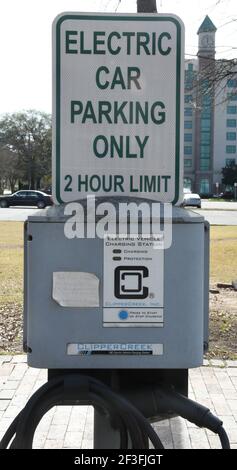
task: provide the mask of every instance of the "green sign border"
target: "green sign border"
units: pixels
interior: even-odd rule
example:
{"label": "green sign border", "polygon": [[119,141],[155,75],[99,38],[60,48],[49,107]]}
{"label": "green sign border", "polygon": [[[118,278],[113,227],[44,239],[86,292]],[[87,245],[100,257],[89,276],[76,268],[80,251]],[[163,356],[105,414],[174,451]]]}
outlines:
{"label": "green sign border", "polygon": [[69,20],[82,20],[86,21],[91,20],[128,21],[169,21],[175,23],[177,30],[177,45],[176,68],[177,73],[176,88],[176,123],[175,136],[176,140],[175,147],[175,197],[171,204],[176,204],[179,198],[179,184],[180,162],[180,99],[181,81],[180,83],[181,75],[181,25],[175,17],[154,15],[152,16],[143,16],[139,15],[135,16],[106,15],[106,16],[101,15],[66,14],[59,18],[56,24],[56,194],[56,198],[59,203],[65,203],[61,198],[60,185],[60,137],[61,117],[60,113],[61,105],[60,96],[61,88],[61,78],[60,74],[61,70],[61,26],[64,21]]}

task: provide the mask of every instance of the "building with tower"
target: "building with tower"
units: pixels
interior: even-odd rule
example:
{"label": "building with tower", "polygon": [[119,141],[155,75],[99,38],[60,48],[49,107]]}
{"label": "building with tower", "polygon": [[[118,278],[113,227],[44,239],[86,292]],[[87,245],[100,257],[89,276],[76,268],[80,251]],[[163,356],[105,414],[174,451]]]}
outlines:
{"label": "building with tower", "polygon": [[237,162],[236,146],[237,118],[237,78],[233,78],[237,69],[232,66],[230,73],[226,73],[230,64],[229,60],[215,60],[215,35],[217,30],[210,18],[206,16],[197,33],[199,37],[197,59],[185,60],[185,93],[184,116],[184,187],[202,195],[217,194],[222,190],[222,168],[233,162]]}

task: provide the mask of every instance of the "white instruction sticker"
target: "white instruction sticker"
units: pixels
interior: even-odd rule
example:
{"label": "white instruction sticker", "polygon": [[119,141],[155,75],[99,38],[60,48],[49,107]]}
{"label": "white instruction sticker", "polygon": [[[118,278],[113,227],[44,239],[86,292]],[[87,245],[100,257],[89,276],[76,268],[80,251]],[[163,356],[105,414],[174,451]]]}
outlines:
{"label": "white instruction sticker", "polygon": [[150,309],[152,308],[144,309],[140,309],[130,308],[126,309],[110,308],[105,308],[103,312],[103,320],[105,328],[106,327],[163,327],[163,309]]}
{"label": "white instruction sticker", "polygon": [[52,295],[54,300],[62,307],[99,307],[99,280],[96,275],[92,273],[82,272],[53,272],[53,291]]}
{"label": "white instruction sticker", "polygon": [[128,326],[132,327],[141,326],[163,326],[164,288],[164,248],[157,249],[157,244],[160,243],[160,237],[156,236],[148,237],[136,235],[128,237],[120,237],[112,235],[107,235],[104,240],[104,279],[103,312],[103,326]]}

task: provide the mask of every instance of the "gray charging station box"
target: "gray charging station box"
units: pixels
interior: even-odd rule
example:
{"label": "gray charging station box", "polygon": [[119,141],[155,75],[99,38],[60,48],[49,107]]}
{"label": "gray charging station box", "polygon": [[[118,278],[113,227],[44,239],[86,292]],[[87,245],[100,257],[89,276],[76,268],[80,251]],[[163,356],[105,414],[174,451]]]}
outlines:
{"label": "gray charging station box", "polygon": [[209,226],[198,213],[173,206],[172,225],[172,243],[169,249],[161,250],[145,239],[121,241],[108,237],[104,240],[100,238],[66,238],[64,232],[66,218],[63,205],[49,208],[30,217],[25,225],[25,265],[24,348],[28,355],[28,364],[33,367],[55,369],[184,369],[201,366],[203,359],[203,350],[208,341]]}

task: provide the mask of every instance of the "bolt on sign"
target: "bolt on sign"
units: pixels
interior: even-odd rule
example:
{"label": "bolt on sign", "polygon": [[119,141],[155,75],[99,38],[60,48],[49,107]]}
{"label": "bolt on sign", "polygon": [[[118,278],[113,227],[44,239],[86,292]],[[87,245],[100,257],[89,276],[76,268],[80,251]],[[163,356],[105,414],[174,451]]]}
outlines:
{"label": "bolt on sign", "polygon": [[182,194],[183,146],[183,80],[184,28],[180,19],[172,15],[149,14],[139,15],[64,13],[55,18],[53,26],[53,150],[54,200],[59,203],[77,200],[89,194],[97,196],[127,196],[146,197],[162,202],[179,203]]}

